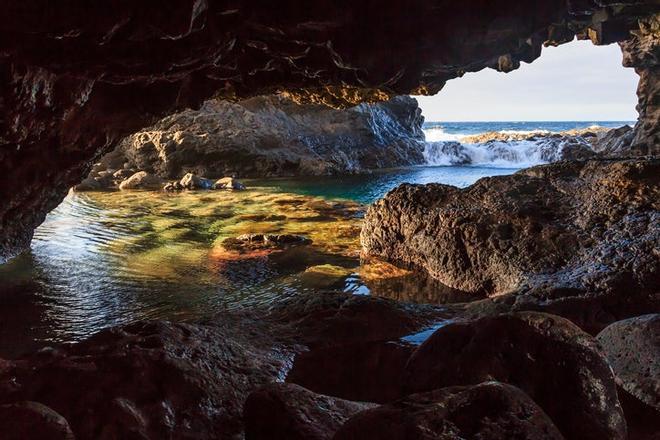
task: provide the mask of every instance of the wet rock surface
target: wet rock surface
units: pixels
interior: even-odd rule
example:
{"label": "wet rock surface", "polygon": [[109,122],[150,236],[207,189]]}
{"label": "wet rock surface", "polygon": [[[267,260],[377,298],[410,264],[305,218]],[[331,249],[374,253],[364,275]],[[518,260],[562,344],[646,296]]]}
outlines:
{"label": "wet rock surface", "polygon": [[540,313],[524,312],[483,318],[473,321],[449,323],[439,329],[412,355],[406,367],[406,389],[408,393],[423,392],[454,385],[470,385],[489,380],[496,380],[517,386],[531,397],[553,421],[567,439],[626,439],[626,426],[610,367],[598,348],[596,341],[569,321],[559,317]]}
{"label": "wet rock surface", "polygon": [[244,410],[245,428],[245,440],[329,440],[348,418],[357,413],[376,406],[375,404],[353,402],[317,394],[297,385],[277,383],[268,385],[251,393],[246,401]]}
{"label": "wet rock surface", "polygon": [[[660,162],[656,160],[595,160],[584,162],[561,162],[522,170],[514,175],[482,179],[466,189],[437,184],[400,186],[369,208],[360,239],[366,254],[422,268],[441,282],[453,288],[492,296],[513,293],[510,303],[520,301],[520,308],[544,308],[553,313],[568,312],[570,308],[561,302],[572,298],[585,305],[580,311],[600,305],[605,311],[610,310],[621,319],[633,315],[635,306],[656,307],[659,282],[657,254],[653,250],[660,245],[660,231],[657,226],[660,218]],[[608,307],[608,303],[627,304],[626,308]],[[618,319],[602,317],[606,324]]]}
{"label": "wet rock surface", "polygon": [[597,338],[614,371],[617,384],[633,396],[655,409],[660,417],[660,314],[650,314],[615,322],[598,334]]}
{"label": "wet rock surface", "polygon": [[2,437],[7,440],[40,440],[44,439],[61,440],[74,440],[74,436],[68,423],[62,416],[46,406],[36,402],[25,401],[10,404],[0,405],[0,426],[2,426]]}
{"label": "wet rock surface", "polygon": [[523,392],[512,386],[496,382],[486,382],[480,384],[462,387],[452,387],[411,395],[401,400],[359,413],[351,418],[335,435],[334,440],[353,440],[373,438],[391,440],[482,438],[496,440],[515,439],[564,439],[545,413]]}

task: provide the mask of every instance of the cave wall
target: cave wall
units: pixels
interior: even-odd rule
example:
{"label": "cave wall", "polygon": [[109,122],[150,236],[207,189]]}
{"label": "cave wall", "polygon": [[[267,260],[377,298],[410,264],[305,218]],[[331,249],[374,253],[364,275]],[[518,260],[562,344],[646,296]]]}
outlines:
{"label": "cave wall", "polygon": [[[179,109],[198,106],[209,96],[232,99],[279,91],[299,102],[318,102],[337,107],[368,101],[379,101],[398,94],[436,94],[448,80],[489,66],[507,72],[540,56],[542,44],[560,44],[577,36],[602,44],[631,39],[630,30],[642,35],[626,48],[627,64],[640,72],[640,117],[636,140],[637,145],[657,146],[657,20],[650,19],[660,8],[654,0],[547,0],[528,2],[509,0],[415,0],[404,2],[325,0],[304,3],[288,0],[269,2],[173,0],[164,7],[161,1],[107,0],[93,3],[86,0],[23,0],[4,3],[0,37],[0,262],[28,247],[34,229],[88,171],[92,163],[125,136]],[[646,20],[640,31],[639,19]]]}

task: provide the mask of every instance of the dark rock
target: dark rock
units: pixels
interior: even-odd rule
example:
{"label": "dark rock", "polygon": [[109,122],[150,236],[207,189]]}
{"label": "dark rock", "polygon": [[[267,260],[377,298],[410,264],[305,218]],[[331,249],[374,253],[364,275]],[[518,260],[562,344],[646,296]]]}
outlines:
{"label": "dark rock", "polygon": [[524,393],[513,386],[496,382],[487,382],[463,387],[451,387],[408,396],[397,402],[361,412],[349,419],[333,438],[337,440],[357,440],[368,439],[391,440],[454,439],[480,439],[499,440],[520,439],[533,440],[548,439],[559,440],[564,438],[543,411]]}
{"label": "dark rock", "polygon": [[[282,377],[294,354],[275,340],[261,321],[227,315],[212,325],[190,324],[175,324],[163,322],[136,324],[104,331],[80,343],[43,351],[10,363],[0,369],[0,402],[4,404],[29,400],[42,402],[67,419],[77,439],[120,438],[163,438],[236,439],[242,432],[242,407],[249,393],[258,387]],[[10,428],[2,423],[0,433]]]}
{"label": "dark rock", "polygon": [[354,414],[374,406],[373,404],[353,402],[313,393],[298,385],[277,383],[265,386],[251,393],[246,401],[244,410],[245,430],[245,440],[329,440],[347,419]]}
{"label": "dark rock", "polygon": [[583,162],[563,162],[530,168],[509,176],[485,178],[465,189],[436,184],[400,186],[368,209],[360,239],[366,254],[426,269],[430,275],[449,287],[469,292],[499,295],[510,292],[522,295],[535,306],[543,307],[560,302],[564,297],[579,296],[587,300],[603,298],[602,302],[651,303],[660,290],[657,257],[654,252],[660,245],[660,159],[638,160],[595,160]]}
{"label": "dark rock", "polygon": [[454,385],[469,385],[488,380],[496,380],[514,385],[526,392],[548,415],[567,439],[626,439],[626,424],[619,404],[613,375],[595,340],[567,320],[547,314],[524,312],[483,318],[473,321],[450,323],[437,330],[411,357],[406,368],[406,388],[408,392],[421,392]]}
{"label": "dark rock", "polygon": [[629,440],[660,440],[660,412],[654,408],[636,398],[623,389],[618,386],[618,396],[625,415],[628,429],[628,436]]}
{"label": "dark rock", "polygon": [[602,347],[607,358],[614,371],[616,383],[633,396],[660,412],[660,314],[650,314],[615,322],[598,334],[597,338]]}
{"label": "dark rock", "polygon": [[233,251],[248,252],[263,249],[279,249],[290,246],[305,245],[311,244],[312,240],[299,235],[287,234],[244,234],[233,238],[228,238],[223,241],[222,245],[225,249]]}
{"label": "dark rock", "polygon": [[415,347],[398,342],[376,342],[372,341],[312,349],[311,351],[299,353],[294,360],[293,366],[286,379],[287,381],[301,385],[315,392],[351,400],[384,403],[402,397],[404,368]]}
{"label": "dark rock", "polygon": [[66,419],[50,408],[37,402],[25,401],[9,404],[0,405],[0,427],[2,427],[2,438],[6,440],[74,440],[74,436]]}

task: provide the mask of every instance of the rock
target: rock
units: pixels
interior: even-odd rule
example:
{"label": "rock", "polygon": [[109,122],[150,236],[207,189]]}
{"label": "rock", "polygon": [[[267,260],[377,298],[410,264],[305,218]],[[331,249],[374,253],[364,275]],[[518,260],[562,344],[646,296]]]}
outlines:
{"label": "rock", "polygon": [[181,186],[186,189],[209,189],[213,188],[213,183],[211,180],[197,176],[191,173],[187,173],[179,182]]}
{"label": "rock", "polygon": [[641,401],[660,411],[660,314],[649,314],[613,323],[598,334],[597,339],[603,348],[608,360],[614,371],[617,384]]}
{"label": "rock", "polygon": [[233,251],[252,251],[262,249],[280,249],[285,247],[311,244],[312,240],[299,235],[287,234],[245,234],[232,238],[228,238],[224,240],[222,244],[225,249]]}
{"label": "rock", "polygon": [[[291,349],[273,338],[273,328],[265,325],[264,321],[243,316],[225,315],[212,324],[176,324],[164,322],[141,323],[105,330],[82,342],[36,353],[13,362],[7,367],[0,369],[0,402],[40,401],[67,419],[77,439],[120,438],[154,438],[237,439],[243,433],[242,408],[249,393],[283,375],[293,356]],[[10,425],[0,424],[0,432],[8,432]]]}
{"label": "rock", "polygon": [[235,179],[231,177],[225,177],[216,181],[213,185],[213,189],[237,190],[245,190],[246,188],[244,184]]}
{"label": "rock", "polygon": [[116,179],[121,180],[127,179],[135,173],[134,169],[127,168],[123,168],[119,170],[118,170],[113,173],[113,177]]}
{"label": "rock", "polygon": [[[425,269],[430,275],[451,288],[494,296],[511,292],[522,295],[537,305],[544,307],[550,302],[556,303],[564,297],[603,298],[602,303],[614,300],[654,304],[651,298],[660,291],[656,256],[653,249],[660,247],[660,159],[594,160],[583,162],[563,162],[530,168],[509,176],[485,178],[464,189],[439,184],[417,185],[402,185],[371,206],[367,212],[361,235],[364,254]],[[625,318],[629,310],[616,311]]]}
{"label": "rock", "polygon": [[375,406],[374,404],[352,402],[314,393],[302,387],[292,384],[275,383],[263,387],[250,394],[245,404],[244,412],[246,440],[329,440],[347,419],[356,413]]}
{"label": "rock", "polygon": [[87,191],[91,191],[98,190],[102,189],[102,185],[98,180],[92,177],[87,177],[81,182],[73,187],[74,191],[80,192]]}
{"label": "rock", "polygon": [[15,403],[0,405],[0,427],[2,427],[2,438],[6,440],[74,440],[74,436],[66,419],[50,408],[38,402],[24,401]]}
{"label": "rock", "polygon": [[334,440],[357,440],[366,439],[395,440],[447,439],[483,439],[496,440],[523,439],[531,440],[550,439],[560,440],[564,438],[543,411],[524,393],[513,386],[496,382],[486,382],[470,386],[445,388],[408,396],[394,403],[361,412],[349,419],[335,435]]}
{"label": "rock", "polygon": [[[205,176],[223,176],[234,174],[257,177],[302,174],[306,175],[348,173],[370,169],[423,163],[423,139],[421,111],[413,97],[397,97],[388,102],[360,105],[346,110],[337,110],[314,104],[298,105],[283,95],[253,98],[245,101],[233,103],[214,100],[206,102],[199,110],[187,110],[164,119],[152,127],[128,137],[117,148],[133,166],[166,178],[178,178],[186,169]],[[214,184],[219,189],[243,189],[241,184],[225,176]]]}
{"label": "rock", "polygon": [[428,142],[425,148],[425,158],[428,163],[438,165],[467,165],[472,163],[472,159],[462,144],[458,142],[447,142],[442,141],[438,142]]}
{"label": "rock", "polygon": [[413,353],[406,368],[406,391],[411,392],[424,392],[448,386],[476,384],[488,380],[496,380],[517,386],[531,397],[553,421],[565,437],[571,439],[626,439],[626,425],[618,399],[613,375],[595,340],[569,321],[559,317],[540,313],[525,312],[483,318],[473,321],[458,321],[441,327]]}
{"label": "rock", "polygon": [[402,396],[404,371],[405,366],[415,347],[409,344],[394,342],[372,341],[318,348],[298,354],[294,360],[293,366],[286,378],[287,382],[295,383],[315,392],[351,400],[383,403],[392,401]]}
{"label": "rock", "polygon": [[130,177],[120,183],[119,188],[120,190],[143,189],[160,189],[162,186],[162,181],[159,177],[151,175],[144,171],[141,171],[134,174]]}

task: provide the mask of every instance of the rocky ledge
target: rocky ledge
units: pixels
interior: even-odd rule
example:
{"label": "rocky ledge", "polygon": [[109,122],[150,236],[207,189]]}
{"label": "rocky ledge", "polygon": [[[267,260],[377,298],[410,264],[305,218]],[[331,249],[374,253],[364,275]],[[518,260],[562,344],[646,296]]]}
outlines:
{"label": "rocky ledge", "polygon": [[[424,135],[422,131],[423,117],[415,99],[403,96],[375,104],[362,104],[342,111],[315,104],[299,105],[281,95],[258,97],[234,103],[215,100],[208,101],[198,110],[186,110],[163,119],[153,126],[129,136],[120,142],[116,149],[94,165],[90,174],[79,189],[95,189],[111,187],[137,172],[147,173],[154,180],[179,179],[190,173],[211,178],[226,176],[254,177],[353,173],[367,170],[423,163]],[[183,188],[189,186],[182,181]]]}
{"label": "rocky ledge", "polygon": [[492,297],[507,295],[487,302],[488,306],[514,300],[523,309],[539,308],[593,322],[595,330],[612,321],[636,314],[651,306],[657,310],[660,279],[657,250],[660,246],[660,159],[604,160],[561,162],[522,170],[513,175],[485,178],[464,189],[438,184],[399,186],[367,211],[361,237],[364,253],[422,269],[447,286],[472,293],[480,292]]}

